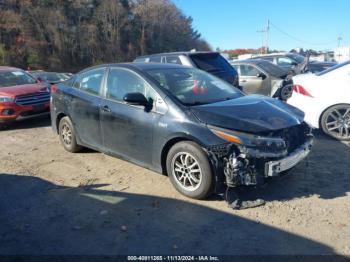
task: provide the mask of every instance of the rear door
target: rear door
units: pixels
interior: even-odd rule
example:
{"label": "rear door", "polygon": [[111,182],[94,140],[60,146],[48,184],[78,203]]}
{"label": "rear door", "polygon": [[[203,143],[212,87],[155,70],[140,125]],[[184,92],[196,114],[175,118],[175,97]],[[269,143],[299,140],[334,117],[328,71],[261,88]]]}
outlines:
{"label": "rear door", "polygon": [[146,98],[154,104],[158,97],[157,93],[153,89],[142,77],[133,71],[125,68],[112,67],[109,71],[106,86],[105,97],[101,106],[101,122],[103,137],[103,143],[106,151],[132,160],[142,165],[146,164],[146,166],[151,165],[152,161],[153,141],[153,127],[162,115],[156,112],[155,106],[150,110],[146,110],[144,106],[137,106],[128,104],[123,101],[124,96],[128,93],[137,92],[144,94]]}
{"label": "rear door", "polygon": [[70,102],[70,116],[78,136],[83,143],[97,149],[100,149],[102,145],[101,129],[100,124],[100,115],[99,117],[101,100],[101,88],[106,70],[106,68],[99,68],[97,69],[93,69],[78,75],[71,93]]}

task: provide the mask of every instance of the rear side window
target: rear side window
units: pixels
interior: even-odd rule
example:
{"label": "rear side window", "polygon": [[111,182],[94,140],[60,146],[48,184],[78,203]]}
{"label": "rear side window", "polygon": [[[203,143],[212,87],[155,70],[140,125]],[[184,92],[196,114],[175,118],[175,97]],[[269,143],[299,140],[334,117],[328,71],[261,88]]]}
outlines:
{"label": "rear side window", "polygon": [[74,85],[74,87],[79,88],[79,89],[94,95],[99,95],[101,85],[105,70],[106,69],[102,68],[100,69],[96,69],[85,72],[81,74],[80,75]]}
{"label": "rear side window", "polygon": [[293,65],[293,61],[290,58],[286,57],[280,57],[278,58],[277,59],[277,64],[281,66],[289,66]]}
{"label": "rear side window", "polygon": [[124,96],[128,93],[139,92],[143,94],[148,100],[151,99],[155,101],[156,96],[155,92],[145,80],[135,73],[129,70],[121,68],[111,68],[109,72],[107,83],[107,89],[106,98],[119,101],[123,101]]}
{"label": "rear side window", "polygon": [[228,61],[219,54],[215,53],[216,54],[200,54],[192,55],[190,56],[195,65],[200,69],[209,72],[231,71],[234,70],[232,66],[228,63]]}
{"label": "rear side window", "polygon": [[272,57],[259,57],[257,58],[261,59],[272,62],[274,61],[274,58]]}
{"label": "rear side window", "polygon": [[132,62],[138,63],[149,62],[145,60],[149,60],[149,58],[137,58]]}
{"label": "rear side window", "polygon": [[180,59],[179,56],[174,56],[174,55],[172,56],[166,56],[166,61],[167,63],[176,64],[180,64],[180,65],[182,64]]}
{"label": "rear side window", "polygon": [[257,76],[259,73],[259,71],[254,67],[250,65],[240,65],[240,71],[242,76]]}
{"label": "rear side window", "polygon": [[155,57],[150,57],[149,60],[149,62],[157,63],[161,63],[161,57],[159,56],[153,56]]}

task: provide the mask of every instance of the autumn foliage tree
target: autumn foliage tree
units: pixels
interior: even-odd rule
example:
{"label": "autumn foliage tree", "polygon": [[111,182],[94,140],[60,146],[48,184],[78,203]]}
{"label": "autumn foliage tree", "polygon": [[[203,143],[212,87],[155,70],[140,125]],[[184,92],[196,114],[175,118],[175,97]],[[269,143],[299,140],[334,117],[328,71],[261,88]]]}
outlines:
{"label": "autumn foliage tree", "polygon": [[25,68],[29,66],[33,68],[50,70],[71,71],[76,71],[94,64],[130,61],[139,55],[155,53],[195,49],[200,50],[210,50],[209,46],[193,28],[191,18],[186,16],[169,0],[0,0],[0,39],[1,55],[0,64],[5,64]]}

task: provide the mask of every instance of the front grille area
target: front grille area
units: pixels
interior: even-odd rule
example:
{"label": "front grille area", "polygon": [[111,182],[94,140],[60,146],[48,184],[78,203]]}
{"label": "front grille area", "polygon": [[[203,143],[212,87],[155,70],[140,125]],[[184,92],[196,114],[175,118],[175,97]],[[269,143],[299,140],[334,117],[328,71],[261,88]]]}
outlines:
{"label": "front grille area", "polygon": [[306,123],[302,123],[302,124],[283,129],[279,131],[279,135],[285,140],[287,147],[288,152],[290,153],[297,149],[299,147],[307,141],[308,135],[310,132],[310,128]]}
{"label": "front grille area", "polygon": [[50,93],[48,92],[38,92],[31,94],[18,96],[16,97],[15,102],[17,105],[36,105],[43,104],[49,102],[50,98]]}

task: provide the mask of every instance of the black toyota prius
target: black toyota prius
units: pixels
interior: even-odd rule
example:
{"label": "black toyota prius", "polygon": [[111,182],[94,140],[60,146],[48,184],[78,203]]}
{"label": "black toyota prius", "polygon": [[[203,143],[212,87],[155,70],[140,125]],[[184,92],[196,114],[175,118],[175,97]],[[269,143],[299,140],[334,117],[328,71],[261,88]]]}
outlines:
{"label": "black toyota prius", "polygon": [[67,81],[52,87],[51,107],[52,127],[58,135],[63,146],[68,152],[77,152],[83,147],[88,147],[129,161],[144,167],[169,176],[171,182],[177,190],[188,197],[202,199],[214,192],[220,192],[227,187],[250,186],[257,185],[267,178],[279,175],[292,168],[306,157],[310,151],[312,143],[311,129],[303,120],[304,114],[299,110],[277,99],[256,95],[247,96],[237,89],[216,77],[198,69],[177,65],[165,64],[136,63],[132,64],[110,64],[93,67],[82,71]]}

